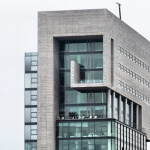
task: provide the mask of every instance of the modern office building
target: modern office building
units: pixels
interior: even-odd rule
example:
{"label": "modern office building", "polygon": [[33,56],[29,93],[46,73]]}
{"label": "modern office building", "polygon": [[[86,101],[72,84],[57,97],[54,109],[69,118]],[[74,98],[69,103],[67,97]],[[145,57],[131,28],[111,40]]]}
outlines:
{"label": "modern office building", "polygon": [[39,12],[38,17],[38,53],[26,53],[25,56],[25,150],[147,150],[146,142],[150,139],[150,58],[150,42],[143,37],[133,29],[106,9],[97,9],[95,10],[78,10],[56,11]]}
{"label": "modern office building", "polygon": [[26,53],[25,56],[25,104],[24,102],[25,106],[25,150],[37,150],[37,53]]}

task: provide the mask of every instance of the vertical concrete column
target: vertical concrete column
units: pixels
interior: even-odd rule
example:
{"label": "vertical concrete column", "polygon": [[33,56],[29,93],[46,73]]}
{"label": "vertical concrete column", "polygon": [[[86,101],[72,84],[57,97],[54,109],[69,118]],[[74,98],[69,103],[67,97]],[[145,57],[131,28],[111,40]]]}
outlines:
{"label": "vertical concrete column", "polygon": [[142,109],[139,105],[139,128],[142,132]]}
{"label": "vertical concrete column", "polygon": [[113,118],[116,118],[115,107],[115,92],[113,90],[113,105],[112,103],[113,107],[113,115],[112,113]]}
{"label": "vertical concrete column", "polygon": [[119,97],[119,108],[118,106],[119,113],[118,120],[121,121],[122,121],[121,114],[121,98],[122,98],[120,94]]}
{"label": "vertical concrete column", "polygon": [[139,129],[139,107],[140,106],[136,105],[136,129]]}
{"label": "vertical concrete column", "polygon": [[125,102],[124,103],[125,107],[123,108],[125,108],[124,113],[124,123],[127,124],[127,98],[125,98]]}
{"label": "vertical concrete column", "polygon": [[79,83],[80,79],[80,66],[76,61],[72,61],[70,62],[71,70],[71,75],[70,73],[71,77],[70,75],[71,86],[71,88],[73,84],[75,84]]}
{"label": "vertical concrete column", "polygon": [[130,124],[132,128],[133,126],[133,103],[132,101],[130,107],[131,111],[131,115],[130,113],[131,118],[130,119],[131,123]]}
{"label": "vertical concrete column", "polygon": [[111,90],[109,88],[107,91],[107,118],[111,118],[111,103],[110,100],[111,102],[110,98]]}

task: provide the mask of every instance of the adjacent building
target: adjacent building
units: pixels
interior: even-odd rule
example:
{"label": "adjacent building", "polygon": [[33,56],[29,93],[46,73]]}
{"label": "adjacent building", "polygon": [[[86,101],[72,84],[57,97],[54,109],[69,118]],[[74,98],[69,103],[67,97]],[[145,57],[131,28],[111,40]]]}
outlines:
{"label": "adjacent building", "polygon": [[25,150],[147,150],[146,143],[150,138],[150,114],[149,116],[150,102],[150,42],[143,37],[133,29],[106,9],[95,9],[93,10],[78,10],[56,11],[39,12],[38,17],[38,53],[26,53],[25,56]]}
{"label": "adjacent building", "polygon": [[25,144],[25,150],[37,150],[37,53],[26,53],[25,56],[25,93],[24,91],[25,99],[25,104],[24,102],[25,108]]}

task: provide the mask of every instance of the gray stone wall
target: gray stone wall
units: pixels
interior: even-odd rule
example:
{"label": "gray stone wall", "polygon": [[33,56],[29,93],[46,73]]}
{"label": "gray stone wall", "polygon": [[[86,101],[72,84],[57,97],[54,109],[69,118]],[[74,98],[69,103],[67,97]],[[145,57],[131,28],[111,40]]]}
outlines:
{"label": "gray stone wall", "polygon": [[[141,116],[142,122],[142,127],[146,129],[145,130],[148,136],[149,139],[150,137],[150,117],[148,109],[150,108],[150,103],[148,103],[144,100],[143,100],[129,91],[124,89],[119,86],[119,81],[122,81],[129,86],[129,87],[134,89],[144,95],[150,98],[150,87],[148,87],[143,84],[137,79],[135,79],[130,75],[124,71],[124,72],[119,69],[119,63],[121,64],[142,78],[148,81],[150,81],[150,72],[149,72],[142,68],[139,64],[132,61],[129,57],[129,56],[122,55],[119,51],[119,47],[121,47],[142,62],[150,66],[150,50],[149,52],[150,46],[150,42],[143,37],[133,29],[126,24],[111,13],[107,11],[106,19],[106,23],[107,29],[106,28],[107,33],[107,37],[109,40],[107,45],[110,47],[106,50],[109,51],[111,48],[110,41],[112,37],[114,40],[114,86],[109,88],[111,88],[116,91],[135,102],[136,103],[140,104],[142,107],[142,118]],[[110,66],[110,63],[106,65]]]}

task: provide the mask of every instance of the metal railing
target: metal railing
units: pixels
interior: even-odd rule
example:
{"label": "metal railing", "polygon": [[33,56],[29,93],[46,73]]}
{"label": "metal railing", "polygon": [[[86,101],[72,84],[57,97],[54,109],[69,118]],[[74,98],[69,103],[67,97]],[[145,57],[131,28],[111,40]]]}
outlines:
{"label": "metal railing", "polygon": [[103,80],[80,80],[80,83],[103,83]]}
{"label": "metal railing", "polygon": [[70,114],[68,115],[61,115],[57,116],[57,120],[61,120],[59,119],[63,120],[61,119],[66,120],[79,119],[103,119],[108,117],[105,115],[96,114],[98,115],[92,115],[86,116],[88,115],[82,115],[80,116],[76,114]]}
{"label": "metal railing", "polygon": [[110,115],[102,114],[86,115],[79,115],[75,112],[71,113],[67,114],[69,115],[60,114],[59,117],[58,115],[56,119],[59,120],[75,120],[90,119],[108,119],[106,118],[111,119],[115,119],[135,129],[145,133],[145,128],[141,127],[141,126],[136,124],[135,122],[131,122],[129,118],[129,120],[127,119],[125,119],[125,118],[115,114],[114,115],[112,114]]}

